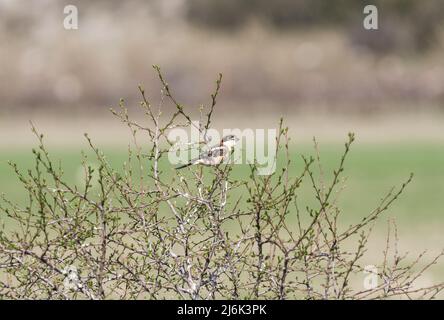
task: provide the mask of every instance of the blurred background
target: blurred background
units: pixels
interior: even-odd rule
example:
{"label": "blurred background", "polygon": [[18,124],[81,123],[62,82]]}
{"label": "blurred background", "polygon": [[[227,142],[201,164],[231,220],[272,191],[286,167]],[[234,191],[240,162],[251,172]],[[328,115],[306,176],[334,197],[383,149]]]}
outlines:
{"label": "blurred background", "polygon": [[[110,154],[111,161],[121,166],[129,139],[127,128],[114,119],[108,110],[123,98],[136,116],[139,98],[137,86],[142,83],[154,105],[160,101],[160,86],[152,65],[159,65],[179,101],[195,113],[200,104],[208,104],[218,73],[223,73],[223,82],[214,124],[218,128],[274,128],[282,115],[285,119],[293,139],[292,147],[295,157],[310,150],[312,135],[317,137],[327,166],[333,166],[338,160],[347,132],[354,131],[358,139],[349,161],[347,187],[341,199],[346,219],[359,219],[374,208],[378,200],[394,185],[399,185],[412,171],[416,175],[413,183],[385,217],[398,220],[402,249],[415,253],[428,249],[431,254],[441,251],[443,242],[444,211],[444,1],[374,0],[379,12],[379,30],[363,29],[365,1],[347,0],[242,0],[195,0],[107,1],[0,0],[0,191],[19,202],[25,202],[23,192],[5,161],[13,160],[26,169],[32,166],[31,149],[36,142],[30,131],[29,119],[46,135],[53,154],[65,163],[66,174],[75,179],[80,163],[80,150],[86,148],[82,132],[89,132],[91,137]],[[65,30],[63,8],[70,3],[78,8],[78,30]],[[375,251],[381,252],[386,225],[377,225],[374,246]],[[444,280],[442,262],[424,281]],[[173,107],[165,103],[166,113]]]}

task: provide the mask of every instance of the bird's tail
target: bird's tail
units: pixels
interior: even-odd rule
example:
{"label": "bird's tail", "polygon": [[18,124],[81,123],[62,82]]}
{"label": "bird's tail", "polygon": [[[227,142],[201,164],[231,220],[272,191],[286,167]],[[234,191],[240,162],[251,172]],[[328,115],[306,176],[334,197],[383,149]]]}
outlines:
{"label": "bird's tail", "polygon": [[182,165],[179,166],[175,168],[177,170],[185,168],[193,164],[191,161],[190,163]]}

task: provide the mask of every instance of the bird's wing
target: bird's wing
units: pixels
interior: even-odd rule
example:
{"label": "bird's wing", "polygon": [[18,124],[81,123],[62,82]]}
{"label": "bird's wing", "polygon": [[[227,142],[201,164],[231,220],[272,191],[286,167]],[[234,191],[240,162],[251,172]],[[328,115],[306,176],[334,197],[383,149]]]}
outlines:
{"label": "bird's wing", "polygon": [[226,154],[226,150],[223,150],[226,148],[218,146],[220,147],[214,147],[201,153],[198,158],[193,159],[192,161],[195,161],[201,159],[206,159],[220,156],[224,156]]}
{"label": "bird's wing", "polygon": [[212,157],[210,158],[219,157],[224,157],[227,155],[228,151],[226,147],[221,146],[210,149],[207,153],[207,157]]}

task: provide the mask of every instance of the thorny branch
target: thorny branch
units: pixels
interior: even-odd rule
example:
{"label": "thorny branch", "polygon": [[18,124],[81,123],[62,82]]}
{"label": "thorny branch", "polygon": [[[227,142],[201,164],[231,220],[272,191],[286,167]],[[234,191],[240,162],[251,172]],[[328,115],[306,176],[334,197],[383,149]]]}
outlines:
{"label": "thorny branch", "polygon": [[[174,96],[159,67],[154,66],[162,85],[162,99],[158,107],[152,106],[140,85],[141,107],[149,123],[137,122],[131,118],[123,100],[113,112],[131,131],[132,141],[128,147],[128,159],[121,168],[114,168],[86,134],[85,136],[99,169],[92,165],[87,155],[83,155],[84,182],[75,184],[67,182],[61,165],[55,163],[44,145],[43,136],[32,126],[39,143],[33,154],[36,167],[24,173],[14,164],[10,164],[27,193],[27,204],[21,207],[3,197],[0,203],[0,298],[97,299],[156,299],[171,298],[190,299],[247,298],[270,299],[372,299],[394,297],[411,298],[434,298],[444,289],[443,282],[420,288],[417,281],[444,253],[424,264],[424,254],[411,261],[397,250],[397,230],[389,229],[383,261],[378,266],[378,277],[383,280],[373,289],[364,289],[361,283],[352,282],[352,277],[364,277],[363,257],[368,247],[373,224],[403,192],[412,176],[397,191],[391,190],[376,208],[358,222],[344,228],[337,199],[344,189],[342,182],[347,157],[355,136],[350,134],[338,166],[329,182],[315,141],[316,156],[295,159],[290,151],[290,138],[281,118],[276,144],[277,170],[269,176],[259,176],[257,163],[250,165],[250,176],[240,177],[233,173],[230,165],[206,168],[191,168],[177,172],[167,161],[167,153],[172,144],[167,135],[174,128],[193,125],[191,117],[184,106]],[[208,108],[200,108],[201,119],[206,119],[199,130],[207,143],[206,133],[210,129],[222,78],[220,74]],[[305,185],[312,190],[316,205],[300,209],[304,200],[299,189]],[[163,110],[164,95],[175,105],[172,113]],[[67,287],[68,269],[78,272]]]}

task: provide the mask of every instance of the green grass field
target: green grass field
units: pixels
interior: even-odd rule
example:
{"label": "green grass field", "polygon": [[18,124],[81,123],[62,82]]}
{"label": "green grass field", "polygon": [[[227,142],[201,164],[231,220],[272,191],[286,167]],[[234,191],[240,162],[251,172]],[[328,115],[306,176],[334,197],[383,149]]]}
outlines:
{"label": "green grass field", "polygon": [[[380,199],[394,186],[400,186],[408,177],[412,171],[415,175],[413,181],[407,188],[403,195],[397,200],[376,225],[368,254],[364,258],[370,265],[378,261],[384,247],[387,219],[394,218],[399,227],[400,251],[412,253],[410,260],[425,249],[429,252],[425,257],[430,260],[432,256],[442,250],[442,227],[444,223],[443,207],[444,197],[444,145],[437,143],[433,144],[405,143],[357,143],[352,148],[345,166],[346,186],[339,199],[339,205],[343,212],[342,219],[343,227],[358,221],[376,207]],[[32,150],[18,148],[13,150],[0,150],[0,192],[5,194],[7,198],[19,204],[26,204],[26,195],[22,186],[7,163],[8,159],[14,162],[24,171],[34,166]],[[61,160],[67,181],[79,184],[81,169],[81,147],[64,150],[60,148],[49,148],[51,157],[56,160]],[[324,144],[320,143],[320,150],[326,178],[331,177],[331,170],[337,166],[344,147],[337,143]],[[299,174],[302,167],[301,155],[315,155],[312,145],[293,145],[291,156],[294,160],[295,174]],[[110,163],[118,170],[127,158],[127,151],[123,146],[122,149],[102,149]],[[441,261],[426,274],[423,283],[443,281],[443,262]],[[300,190],[300,198],[308,204],[313,203],[313,192],[307,179],[305,184]],[[238,165],[233,169],[233,173],[238,179],[248,174],[248,166]],[[173,170],[164,164],[162,170]],[[90,156],[93,165],[94,156]]]}
{"label": "green grass field", "polygon": [[[388,219],[394,219],[398,225],[404,249],[415,253],[429,248],[435,252],[442,249],[442,227],[444,223],[443,205],[444,199],[444,145],[437,143],[433,144],[405,143],[363,143],[355,142],[345,164],[345,188],[340,194],[337,202],[342,211],[340,221],[342,228],[359,221],[377,207],[381,198],[393,187],[399,187],[408,177],[412,171],[415,175],[412,182],[401,196],[381,217],[375,227],[375,249],[379,249],[385,237]],[[6,161],[10,160],[16,163],[23,172],[34,167],[33,155],[30,149],[19,148],[12,150],[2,150],[0,157],[0,193],[5,194],[6,198],[20,205],[26,204],[28,195]],[[51,158],[63,164],[65,181],[82,186],[81,150],[85,151],[93,167],[97,166],[92,153],[84,146],[67,148],[49,148]],[[344,148],[342,144],[336,143],[324,144],[319,145],[326,181],[331,180],[332,170],[337,167]],[[293,145],[291,155],[295,175],[299,175],[303,167],[301,155],[315,155],[314,148],[309,144]],[[126,147],[120,148],[106,148],[102,149],[111,165],[118,171],[127,159]],[[307,178],[299,190],[299,207],[303,209],[308,205],[316,207],[313,190]],[[247,165],[235,165],[232,174],[238,179],[247,178],[249,170]],[[171,174],[175,171],[168,163],[163,163],[160,169]],[[181,173],[187,176],[187,169]]]}
{"label": "green grass field", "polygon": [[[427,145],[421,144],[357,144],[353,146],[346,165],[346,188],[340,196],[340,205],[344,211],[344,216],[351,219],[361,217],[375,207],[380,199],[391,187],[400,185],[408,176],[411,171],[415,174],[414,179],[400,199],[394,204],[388,214],[396,219],[400,224],[409,225],[443,223],[444,181],[444,145],[434,144]],[[0,192],[5,194],[7,198],[23,205],[26,198],[20,183],[7,163],[8,159],[14,162],[23,170],[33,168],[33,156],[30,149],[20,149],[16,150],[2,150],[0,154]],[[67,150],[59,149],[49,149],[53,159],[61,160],[67,180],[71,182],[78,182],[80,172],[81,156],[81,147]],[[320,144],[321,156],[327,178],[332,169],[337,165],[343,148],[341,144]],[[104,152],[112,165],[117,169],[121,168],[123,163],[127,158],[127,153],[124,148],[120,150],[107,148]],[[302,166],[300,155],[312,155],[314,151],[310,145],[293,146],[291,157],[294,159],[297,174]],[[247,166],[240,165],[235,167],[233,174],[241,178],[248,170]],[[310,198],[311,188],[307,185],[301,189],[302,198]]]}

